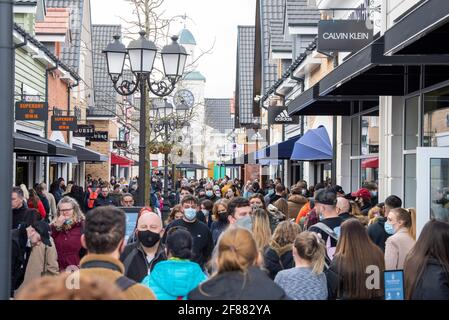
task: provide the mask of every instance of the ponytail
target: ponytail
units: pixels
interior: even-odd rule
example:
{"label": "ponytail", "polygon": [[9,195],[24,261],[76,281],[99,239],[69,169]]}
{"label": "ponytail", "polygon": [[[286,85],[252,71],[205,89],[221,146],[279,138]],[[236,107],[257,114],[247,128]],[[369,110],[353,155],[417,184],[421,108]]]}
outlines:
{"label": "ponytail", "polygon": [[410,236],[415,240],[416,240],[416,210],[413,208],[409,208],[407,209],[411,217],[411,222],[410,226],[408,230]]}
{"label": "ponytail", "polygon": [[391,210],[391,211],[395,213],[398,221],[402,221],[403,223],[403,227],[407,228],[409,233],[410,237],[416,240],[416,210],[413,208],[406,209],[402,208],[395,208]]}
{"label": "ponytail", "polygon": [[303,259],[309,261],[311,265],[313,273],[318,274],[322,273],[324,269],[325,263],[326,248],[323,242],[315,232],[304,231],[297,236],[295,240],[294,245],[297,251],[299,256]]}

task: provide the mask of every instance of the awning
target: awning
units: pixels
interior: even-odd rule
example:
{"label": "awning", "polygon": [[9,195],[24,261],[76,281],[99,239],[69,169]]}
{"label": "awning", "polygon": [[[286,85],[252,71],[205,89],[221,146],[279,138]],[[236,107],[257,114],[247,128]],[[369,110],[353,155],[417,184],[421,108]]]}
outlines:
{"label": "awning", "polygon": [[208,169],[208,168],[203,166],[199,164],[189,163],[181,163],[176,165],[176,168],[183,169],[201,170]]}
{"label": "awning", "polygon": [[390,29],[385,32],[385,54],[449,54],[449,42],[446,40],[449,39],[449,1],[444,0],[419,1],[415,8],[392,26]]}
{"label": "awning", "polygon": [[73,145],[76,151],[77,155],[78,161],[82,162],[93,163],[101,162],[105,162],[109,161],[107,156],[79,145]]}
{"label": "awning", "polygon": [[295,143],[302,135],[297,135],[285,141],[275,144],[266,147],[256,153],[257,158],[262,165],[263,160],[270,159],[290,159]]}
{"label": "awning", "polygon": [[359,103],[359,101],[378,101],[379,97],[377,96],[371,96],[365,95],[337,97],[333,96],[319,96],[319,82],[303,92],[288,104],[288,111],[289,115],[313,115],[317,116],[322,115],[333,115],[346,116],[351,115],[354,105]]}
{"label": "awning", "polygon": [[78,164],[78,158],[75,156],[72,156],[68,157],[49,157],[49,162],[54,163],[67,163]]}
{"label": "awning", "polygon": [[375,158],[371,158],[362,160],[361,163],[361,168],[378,168],[379,166],[379,158],[377,157]]}
{"label": "awning", "polygon": [[133,160],[123,156],[115,154],[116,153],[111,153],[111,165],[117,165],[123,167],[129,167],[134,165],[134,161]]}
{"label": "awning", "polygon": [[54,141],[35,135],[23,133],[16,133],[17,137],[21,138],[25,137],[29,142],[29,144],[33,143],[36,147],[37,146],[36,142],[41,145],[39,146],[46,145],[46,150],[45,154],[40,155],[42,156],[65,157],[76,157],[76,151],[70,145],[58,141]]}
{"label": "awning", "polygon": [[333,156],[333,151],[329,136],[325,127],[320,125],[318,128],[309,130],[295,143],[291,158],[291,160],[309,161],[324,160],[332,160]]}
{"label": "awning", "polygon": [[46,156],[48,152],[48,148],[46,143],[33,139],[26,135],[18,132],[13,132],[13,138],[14,152],[21,155],[27,155]]}

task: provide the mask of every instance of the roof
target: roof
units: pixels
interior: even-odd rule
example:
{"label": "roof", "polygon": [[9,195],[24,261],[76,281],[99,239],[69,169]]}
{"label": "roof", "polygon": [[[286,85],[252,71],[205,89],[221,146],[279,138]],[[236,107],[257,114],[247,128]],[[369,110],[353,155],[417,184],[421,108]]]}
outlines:
{"label": "roof", "polygon": [[14,0],[14,4],[17,5],[37,5],[37,0]]}
{"label": "roof", "polygon": [[196,71],[186,73],[183,77],[183,80],[200,81],[206,81],[206,80],[205,76],[200,73],[202,72]]}
{"label": "roof", "polygon": [[121,25],[92,25],[92,43],[94,72],[93,73],[94,78],[95,106],[89,109],[89,116],[114,116],[116,109],[116,104],[117,94],[109,77],[107,68],[107,64],[105,56],[102,52],[113,39],[113,36],[117,34],[121,36]]}
{"label": "roof", "polygon": [[234,120],[231,116],[231,99],[211,99],[205,98],[205,123],[214,129],[218,130],[222,133],[225,133],[226,131],[234,129]]}
{"label": "roof", "polygon": [[260,10],[261,40],[262,70],[262,84],[261,89],[263,95],[277,79],[277,64],[273,62],[270,62],[269,54],[270,46],[270,21],[281,21],[284,17],[284,12],[285,0],[260,0]]}
{"label": "roof", "polygon": [[274,21],[270,21],[270,27],[269,31],[270,37],[270,47],[272,52],[291,52],[292,50],[292,41],[290,41],[284,40],[283,29],[283,21],[281,20],[272,20]]}
{"label": "roof", "polygon": [[180,32],[179,37],[179,44],[195,45],[197,44],[193,35],[188,29],[185,28]]}
{"label": "roof", "polygon": [[46,4],[48,8],[68,8],[70,11],[70,25],[72,38],[72,42],[70,46],[64,47],[62,51],[62,60],[74,68],[74,70],[78,72],[80,56],[81,42],[81,35],[83,16],[83,6],[85,1],[81,0],[45,0]]}
{"label": "roof", "polygon": [[79,80],[81,79],[77,73],[69,66],[62,61],[52,53],[49,49],[30,34],[19,25],[15,23],[14,24],[14,30],[17,32],[31,43],[37,47],[45,53],[50,59],[56,63],[63,69],[70,73],[70,74],[74,79]]}
{"label": "roof", "polygon": [[60,34],[65,35],[70,29],[70,10],[66,8],[47,8],[47,13],[45,17],[44,21],[36,21],[35,28],[35,33],[38,34],[53,34],[51,35]]}
{"label": "roof", "polygon": [[308,5],[308,0],[287,0],[286,5],[286,18],[285,22],[290,26],[295,25],[317,25],[321,17],[320,13],[316,6],[312,6]]}
{"label": "roof", "polygon": [[236,104],[236,108],[238,105],[238,122],[241,124],[253,124],[253,115],[252,111],[253,103],[253,91],[254,59],[255,37],[255,26],[238,26],[237,55],[237,74],[236,85],[237,89]]}

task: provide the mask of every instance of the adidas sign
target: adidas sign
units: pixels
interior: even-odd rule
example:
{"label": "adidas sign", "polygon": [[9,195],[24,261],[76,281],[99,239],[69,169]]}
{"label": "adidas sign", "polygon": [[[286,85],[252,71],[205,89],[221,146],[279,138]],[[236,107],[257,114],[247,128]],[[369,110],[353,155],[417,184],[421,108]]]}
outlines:
{"label": "adidas sign", "polygon": [[279,114],[275,117],[275,121],[280,122],[291,122],[293,121],[292,117],[289,116],[287,110],[284,110],[283,112]]}

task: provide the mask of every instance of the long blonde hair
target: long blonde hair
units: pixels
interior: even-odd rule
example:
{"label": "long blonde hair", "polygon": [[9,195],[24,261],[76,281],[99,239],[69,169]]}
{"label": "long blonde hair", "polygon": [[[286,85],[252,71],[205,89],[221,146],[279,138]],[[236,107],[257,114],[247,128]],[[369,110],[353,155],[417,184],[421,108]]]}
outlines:
{"label": "long blonde hair", "polygon": [[253,236],[256,243],[257,249],[262,252],[263,252],[265,248],[269,243],[271,239],[271,232],[270,223],[268,215],[266,211],[262,209],[257,209],[252,213],[253,217],[252,228]]}
{"label": "long blonde hair", "polygon": [[86,219],[85,218],[85,217],[81,210],[79,205],[77,201],[69,196],[65,196],[58,202],[57,209],[57,213],[52,223],[53,224],[55,223],[57,219],[60,215],[59,209],[61,204],[65,203],[69,203],[72,204],[73,210],[73,217],[74,223],[80,222]]}
{"label": "long blonde hair", "polygon": [[279,223],[275,230],[269,243],[270,247],[274,249],[278,254],[278,255],[282,254],[281,250],[287,246],[291,248],[297,236],[301,231],[301,227],[297,224],[290,221],[284,221]]}
{"label": "long blonde hair", "polygon": [[398,221],[402,221],[403,223],[403,227],[407,228],[410,236],[411,237],[415,240],[416,240],[416,210],[413,208],[403,209],[405,208],[394,208],[389,211],[392,212],[396,215]]}
{"label": "long blonde hair", "polygon": [[326,249],[323,241],[319,238],[317,234],[309,231],[304,231],[297,236],[294,242],[294,246],[299,256],[303,259],[311,263],[313,273],[318,274],[322,273],[324,269],[325,263]]}

